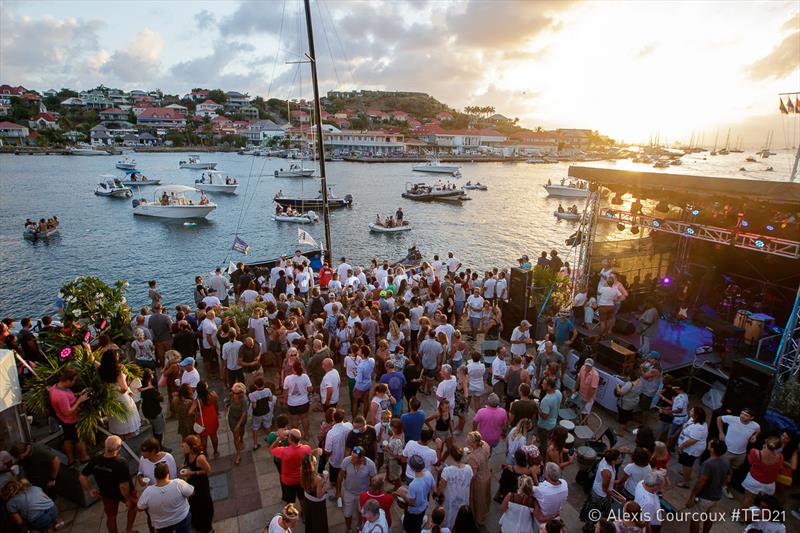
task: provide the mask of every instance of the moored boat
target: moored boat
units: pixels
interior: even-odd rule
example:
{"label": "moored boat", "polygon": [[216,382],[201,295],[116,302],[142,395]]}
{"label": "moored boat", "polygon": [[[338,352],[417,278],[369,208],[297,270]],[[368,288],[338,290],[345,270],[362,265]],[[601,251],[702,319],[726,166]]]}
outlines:
{"label": "moored boat", "polygon": [[209,170],[202,173],[201,178],[195,180],[195,187],[200,190],[207,192],[235,194],[238,186],[238,181],[220,171],[213,170]]}
{"label": "moored boat", "polygon": [[117,169],[124,170],[134,170],[136,167],[136,161],[125,156],[124,158],[118,161],[115,165]]}
{"label": "moored boat", "polygon": [[548,194],[548,196],[577,198],[584,198],[588,197],[589,191],[588,187],[585,183],[579,182],[571,182],[567,185],[563,179],[561,184],[553,184],[548,182],[544,187]]}
{"label": "moored boat", "polygon": [[563,212],[555,211],[554,216],[559,219],[568,220],[577,220],[580,216],[579,214],[566,211]]}
{"label": "moored boat", "polygon": [[206,170],[211,170],[216,169],[217,163],[211,162],[200,162],[200,155],[190,155],[187,161],[179,161],[179,168],[183,169]]}
{"label": "moored boat", "polygon": [[106,156],[111,155],[108,151],[102,150],[98,150],[93,146],[89,144],[85,143],[80,143],[73,147],[68,149],[67,152],[68,155],[82,156]]}
{"label": "moored boat", "polygon": [[313,177],[314,173],[314,169],[312,167],[311,169],[303,168],[302,164],[298,165],[299,164],[292,163],[287,171],[282,168],[274,171],[274,176],[277,178],[308,178]]}
{"label": "moored boat", "polygon": [[405,191],[400,195],[404,198],[417,201],[435,201],[455,203],[460,203],[466,199],[466,197],[462,189],[458,189],[453,185],[428,185],[424,183],[406,183]]}
{"label": "moored boat", "polygon": [[101,176],[105,179],[99,183],[94,192],[94,195],[117,198],[130,198],[132,195],[132,190],[128,187],[122,184],[118,178],[114,178],[110,176]]}
{"label": "moored boat", "polygon": [[[323,201],[321,193],[313,197],[297,196],[284,196],[281,191],[273,197],[273,201],[285,208],[291,206],[302,210],[307,209],[321,209],[323,206]],[[328,197],[328,208],[338,208],[351,207],[353,202],[353,195],[347,194],[340,198],[335,196],[329,192]]]}
{"label": "moored boat", "polygon": [[40,231],[32,227],[26,227],[23,233],[23,238],[31,241],[51,239],[60,235],[59,228],[50,228],[45,231]]}
{"label": "moored boat", "polygon": [[[134,199],[132,203],[134,215],[138,215],[172,219],[187,219],[204,218],[218,207],[206,198],[203,193],[196,188],[182,185],[164,185],[154,189],[152,202],[145,199]],[[186,197],[186,193],[200,193],[201,197],[198,202]]]}
{"label": "moored boat", "polygon": [[153,179],[143,175],[141,172],[132,169],[126,171],[127,177],[119,181],[124,185],[129,186],[136,186],[140,187],[145,186],[153,186],[162,184],[160,179]]}
{"label": "moored boat", "polygon": [[473,190],[488,191],[488,186],[484,185],[479,182],[474,183],[474,184],[469,181],[463,186],[462,185],[462,189],[467,190]]}
{"label": "moored boat", "polygon": [[401,225],[397,226],[389,227],[375,223],[370,223],[368,226],[371,232],[382,233],[396,233],[408,231],[412,230],[412,226],[410,222],[404,221]]}
{"label": "moored boat", "polygon": [[304,224],[313,223],[319,220],[319,218],[313,210],[310,210],[305,213],[301,213],[289,214],[285,213],[272,215],[272,220],[280,222],[297,223]]}
{"label": "moored boat", "polygon": [[444,165],[436,157],[431,157],[428,162],[413,165],[412,170],[417,172],[440,173],[455,175],[459,174],[460,170],[460,166],[456,165]]}

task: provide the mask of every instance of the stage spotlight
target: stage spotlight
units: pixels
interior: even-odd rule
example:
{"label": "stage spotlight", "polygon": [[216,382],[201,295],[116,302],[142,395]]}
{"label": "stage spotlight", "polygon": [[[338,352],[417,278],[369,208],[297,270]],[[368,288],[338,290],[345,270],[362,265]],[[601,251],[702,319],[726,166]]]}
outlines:
{"label": "stage spotlight", "polygon": [[696,230],[694,227],[690,226],[686,228],[685,232],[689,235],[694,235],[696,234]]}
{"label": "stage spotlight", "polygon": [[619,223],[617,224],[617,228],[619,231],[623,231],[625,229],[625,225],[621,223]]}
{"label": "stage spotlight", "polygon": [[743,219],[740,223],[740,226],[745,228],[749,227],[749,223],[748,221]]}
{"label": "stage spotlight", "polygon": [[758,248],[763,248],[765,247],[767,243],[766,240],[762,239],[758,239],[754,241],[754,246]]}
{"label": "stage spotlight", "polygon": [[772,225],[767,225],[766,228],[768,231],[772,231],[774,230],[774,226]]}
{"label": "stage spotlight", "polygon": [[669,276],[665,276],[661,281],[663,285],[669,285],[671,282],[672,281],[670,277]]}
{"label": "stage spotlight", "polygon": [[660,228],[663,224],[663,220],[661,219],[657,219],[657,218],[652,220],[651,225],[655,228]]}
{"label": "stage spotlight", "polygon": [[695,208],[694,207],[691,211],[691,213],[693,216],[697,216],[700,215],[701,211],[699,209]]}
{"label": "stage spotlight", "polygon": [[639,233],[639,227],[637,226],[633,226],[630,228],[630,232],[635,235]]}
{"label": "stage spotlight", "polygon": [[657,211],[666,213],[669,212],[669,204],[666,202],[662,200],[656,205],[655,210]]}

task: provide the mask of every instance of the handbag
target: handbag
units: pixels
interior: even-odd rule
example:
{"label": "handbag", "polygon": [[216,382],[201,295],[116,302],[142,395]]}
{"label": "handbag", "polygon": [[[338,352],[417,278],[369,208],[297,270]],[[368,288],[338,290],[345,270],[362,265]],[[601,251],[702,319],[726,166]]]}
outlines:
{"label": "handbag", "polygon": [[198,399],[198,409],[200,418],[200,422],[198,425],[197,421],[194,422],[193,427],[194,432],[199,435],[203,433],[205,429],[202,412],[202,405]]}

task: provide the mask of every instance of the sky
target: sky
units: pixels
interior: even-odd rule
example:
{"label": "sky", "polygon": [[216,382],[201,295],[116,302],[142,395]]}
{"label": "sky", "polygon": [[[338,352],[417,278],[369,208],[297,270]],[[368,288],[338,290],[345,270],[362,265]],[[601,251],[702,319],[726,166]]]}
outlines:
{"label": "sky", "polygon": [[[708,145],[731,130],[731,143],[741,137],[747,146],[759,146],[772,130],[778,146],[800,138],[800,114],[787,118],[778,113],[778,93],[800,91],[800,1],[671,2],[641,1],[514,0],[401,0],[387,1],[311,0],[321,91],[354,88],[423,91],[458,110],[468,105],[490,105],[525,126],[590,128],[627,142],[641,142],[657,135],[663,140],[688,140],[693,132]],[[301,0],[136,1],[116,0],[90,1],[0,0],[0,82],[36,89],[91,88],[100,84],[125,89],[156,89],[182,94],[194,87],[219,88],[282,98],[310,97],[310,69],[303,62],[307,47]]]}

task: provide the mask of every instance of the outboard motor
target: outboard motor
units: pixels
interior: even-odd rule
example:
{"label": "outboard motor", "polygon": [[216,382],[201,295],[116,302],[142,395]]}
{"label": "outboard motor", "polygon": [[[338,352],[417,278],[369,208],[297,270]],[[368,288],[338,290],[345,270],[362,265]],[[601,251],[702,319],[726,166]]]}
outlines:
{"label": "outboard motor", "polygon": [[344,196],[344,200],[345,202],[348,206],[352,206],[353,198],[351,194],[348,194]]}

